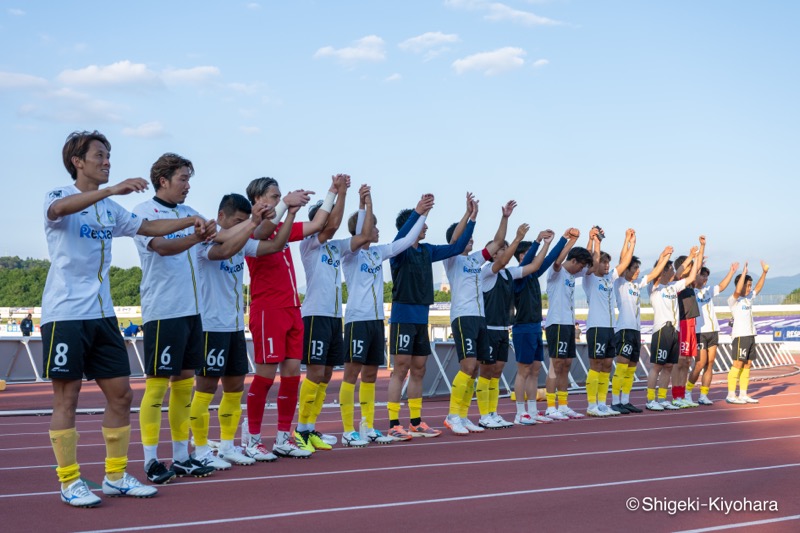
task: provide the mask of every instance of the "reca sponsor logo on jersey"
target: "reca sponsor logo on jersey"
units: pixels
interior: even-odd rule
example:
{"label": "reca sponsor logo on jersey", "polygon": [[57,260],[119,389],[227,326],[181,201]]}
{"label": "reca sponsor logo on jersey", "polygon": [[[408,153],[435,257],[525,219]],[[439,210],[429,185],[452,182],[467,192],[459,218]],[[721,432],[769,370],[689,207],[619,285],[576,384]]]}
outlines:
{"label": "reca sponsor logo on jersey", "polygon": [[325,254],[322,254],[321,258],[321,262],[324,264],[332,266],[336,268],[338,268],[340,264],[340,263],[339,259],[335,260],[331,257]]}
{"label": "reca sponsor logo on jersey", "polygon": [[362,272],[366,272],[371,274],[375,274],[380,273],[382,269],[382,265],[378,265],[375,267],[371,267],[366,263],[362,263],[360,267],[360,271]]}
{"label": "reca sponsor logo on jersey", "polygon": [[88,238],[98,240],[107,240],[112,238],[112,230],[108,229],[104,229],[96,230],[85,224],[80,226],[80,238]]}
{"label": "reca sponsor logo on jersey", "polygon": [[220,270],[224,271],[228,273],[238,273],[244,270],[244,262],[241,262],[235,265],[230,265],[223,261],[224,262],[220,262]]}
{"label": "reca sponsor logo on jersey", "polygon": [[468,274],[476,274],[480,273],[481,269],[479,268],[470,268],[464,265],[463,269],[463,273]]}

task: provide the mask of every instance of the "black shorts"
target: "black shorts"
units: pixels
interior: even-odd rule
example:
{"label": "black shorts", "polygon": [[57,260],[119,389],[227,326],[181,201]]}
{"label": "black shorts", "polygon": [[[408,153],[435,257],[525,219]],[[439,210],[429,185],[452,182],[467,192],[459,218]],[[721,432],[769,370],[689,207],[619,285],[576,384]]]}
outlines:
{"label": "black shorts", "polygon": [[707,350],[708,348],[718,346],[719,336],[719,332],[707,332],[705,333],[697,333],[697,346],[698,354],[700,350]]}
{"label": "black shorts", "polygon": [[347,344],[347,356],[344,362],[358,363],[373,366],[380,366],[385,364],[385,335],[384,322],[380,320],[372,320],[368,321],[357,321],[345,324],[345,336]]}
{"label": "black shorts", "polygon": [[41,331],[43,346],[43,374],[45,378],[54,379],[81,380],[85,375],[88,380],[130,376],[130,367],[127,351],[115,316],[101,319],[49,322],[41,326]]}
{"label": "black shorts", "polygon": [[549,357],[557,359],[561,359],[576,358],[575,329],[575,325],[568,325],[554,324],[546,327],[545,332]]}
{"label": "black shorts", "polygon": [[489,355],[489,339],[485,319],[478,316],[465,316],[454,319],[451,324],[456,350],[459,361],[465,358],[478,358],[482,360]]}
{"label": "black shorts", "polygon": [[308,365],[340,366],[344,364],[344,356],[342,318],[322,316],[307,316],[303,318],[304,330],[304,347],[302,363]]}
{"label": "black shorts", "polygon": [[484,364],[493,364],[499,361],[504,363],[508,361],[508,356],[510,343],[508,330],[499,330],[487,329],[488,335],[489,350],[485,356],[479,358],[480,362]]}
{"label": "black shorts", "polygon": [[652,335],[651,346],[651,355],[650,360],[651,364],[657,364],[661,365],[678,363],[679,359],[679,338],[678,333],[672,324],[668,323]]}
{"label": "black shorts", "polygon": [[588,359],[612,359],[615,355],[615,344],[614,346],[615,337],[613,328],[601,327],[592,327],[587,330],[586,336],[588,348]]}
{"label": "black shorts", "polygon": [[616,355],[628,359],[632,363],[638,363],[640,358],[641,346],[641,334],[639,330],[621,330],[617,332],[614,337],[614,346]]}
{"label": "black shorts", "polygon": [[733,359],[741,362],[754,361],[757,359],[755,336],[745,336],[734,338],[731,345]]}
{"label": "black shorts", "polygon": [[198,370],[202,368],[204,363],[203,338],[202,324],[200,315],[188,316],[162,320],[152,320],[143,325],[145,360],[145,374],[149,376],[177,376],[184,370]]}
{"label": "black shorts", "polygon": [[390,353],[394,355],[406,355],[427,356],[431,354],[431,349],[427,324],[390,323]]}
{"label": "black shorts", "polygon": [[217,377],[226,376],[243,376],[247,374],[249,369],[244,331],[234,332],[205,332],[203,341],[205,358],[203,367],[195,372],[199,376]]}

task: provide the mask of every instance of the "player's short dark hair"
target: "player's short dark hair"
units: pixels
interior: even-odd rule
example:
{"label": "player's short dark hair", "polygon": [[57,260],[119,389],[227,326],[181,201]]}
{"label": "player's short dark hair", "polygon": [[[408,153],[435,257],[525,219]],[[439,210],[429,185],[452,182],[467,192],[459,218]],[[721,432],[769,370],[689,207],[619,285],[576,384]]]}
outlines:
{"label": "player's short dark hair", "polygon": [[688,258],[686,255],[682,255],[677,258],[676,258],[674,262],[675,268],[676,270],[679,269]]}
{"label": "player's short dark hair", "polygon": [[586,248],[580,247],[573,247],[569,252],[566,260],[568,261],[573,259],[577,262],[587,267],[593,267],[593,259],[592,255]]}
{"label": "player's short dark hair", "polygon": [[631,260],[629,265],[628,268],[632,268],[635,264],[637,267],[641,265],[641,260],[635,255],[631,257]]}
{"label": "player's short dark hair", "polygon": [[[752,282],[752,278],[748,273],[747,275],[746,273],[744,282],[746,286],[747,281]],[[738,274],[734,280],[734,284],[738,285],[739,282],[741,278],[742,274]]]}
{"label": "player's short dark hair", "polygon": [[611,255],[606,252],[601,251],[599,257],[600,261],[606,261],[610,262],[611,260]]}
{"label": "player's short dark hair", "polygon": [[518,260],[521,261],[524,256],[531,247],[532,245],[532,241],[521,241],[518,245],[515,254]]}
{"label": "player's short dark hair", "polygon": [[[347,225],[349,233],[354,236],[356,235],[356,231],[358,216],[358,212],[354,212],[356,213],[351,214],[348,220],[348,225]],[[373,214],[374,225],[378,226],[377,225],[377,217]]]}
{"label": "player's short dark hair", "polygon": [[194,176],[194,169],[191,161],[179,155],[172,153],[165,153],[156,160],[151,167],[150,176],[151,181],[156,191],[160,188],[160,180],[162,177],[170,181],[176,171],[183,167],[188,167],[190,176]]}
{"label": "player's short dark hair", "polygon": [[242,195],[235,193],[225,194],[220,202],[218,211],[222,212],[227,216],[232,216],[241,211],[249,215],[251,214],[252,210],[250,202]]}
{"label": "player's short dark hair", "polygon": [[402,209],[398,214],[396,218],[396,230],[400,230],[409,218],[413,210],[411,209]]}
{"label": "player's short dark hair", "polygon": [[699,274],[702,275],[708,275],[710,274],[710,270],[706,267],[704,266],[700,268]]}
{"label": "player's short dark hair", "polygon": [[[672,260],[668,260],[665,264],[664,266],[664,270],[667,270],[671,266],[673,262]],[[658,264],[659,260],[655,260],[657,261],[654,264],[654,269]]]}
{"label": "player's short dark hair", "polygon": [[272,186],[279,187],[278,182],[275,178],[269,177],[262,177],[252,180],[246,189],[247,197],[251,203],[255,203],[256,198],[266,195],[268,189]]}
{"label": "player's short dark hair", "polygon": [[455,230],[458,225],[458,223],[454,223],[450,225],[446,231],[446,243],[450,243]]}
{"label": "player's short dark hair", "polygon": [[63,163],[73,180],[77,180],[77,170],[72,161],[72,157],[77,157],[84,161],[92,141],[100,141],[110,153],[111,147],[110,143],[105,136],[96,130],[91,132],[87,131],[75,131],[68,135],[62,150]]}

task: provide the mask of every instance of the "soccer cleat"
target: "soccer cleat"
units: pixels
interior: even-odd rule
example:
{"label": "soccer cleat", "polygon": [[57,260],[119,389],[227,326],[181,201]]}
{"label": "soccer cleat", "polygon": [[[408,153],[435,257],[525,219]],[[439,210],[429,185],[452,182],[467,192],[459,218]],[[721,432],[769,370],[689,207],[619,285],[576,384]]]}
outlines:
{"label": "soccer cleat", "polygon": [[413,439],[412,435],[408,433],[402,425],[396,425],[389,429],[388,435],[394,439],[394,441],[407,441]]}
{"label": "soccer cleat", "polygon": [[101,499],[90,491],[85,483],[82,479],[78,479],[67,487],[61,489],[60,495],[63,502],[74,507],[95,507],[101,503]]}
{"label": "soccer cleat", "polygon": [[678,398],[671,401],[672,405],[677,407],[680,409],[682,409],[690,407],[690,406],[686,401],[684,398]]}
{"label": "soccer cleat", "polygon": [[393,438],[387,435],[383,435],[378,429],[370,428],[365,437],[371,442],[379,444],[388,444],[394,442]]}
{"label": "soccer cleat", "polygon": [[479,420],[478,425],[483,428],[493,430],[497,430],[504,429],[504,426],[497,421],[490,415],[484,415]]}
{"label": "soccer cleat", "polygon": [[426,437],[430,438],[437,437],[441,435],[441,431],[430,427],[424,422],[419,422],[421,423],[416,426],[409,424],[409,433],[414,437]]}
{"label": "soccer cleat", "polygon": [[346,447],[353,447],[362,448],[368,446],[368,441],[363,439],[358,431],[351,431],[353,432],[343,433],[341,440],[342,445]]}
{"label": "soccer cleat", "polygon": [[203,465],[212,467],[216,470],[227,470],[231,468],[231,463],[215,455],[213,451],[209,450],[206,454],[196,459]]}
{"label": "soccer cleat", "polygon": [[726,398],[726,402],[730,404],[742,404],[747,403],[739,397],[738,397],[733,394],[729,394]]}
{"label": "soccer cleat", "polygon": [[308,438],[308,442],[317,450],[331,450],[332,446],[324,441],[322,434],[315,430],[309,432]]}
{"label": "soccer cleat", "polygon": [[244,450],[239,447],[232,447],[229,449],[224,449],[220,448],[217,453],[220,458],[232,464],[246,466],[254,464],[257,460],[244,454]]}
{"label": "soccer cleat", "polygon": [[534,415],[532,415],[535,419],[537,423],[549,423],[553,422],[553,419],[549,417],[538,411],[536,411]]}
{"label": "soccer cleat", "polygon": [[620,415],[621,413],[616,411],[612,409],[608,406],[604,404],[600,404],[598,405],[598,409],[602,414],[603,412],[604,416],[611,417]]}
{"label": "soccer cleat", "polygon": [[659,404],[666,410],[678,410],[682,408],[680,407],[679,407],[666,399],[659,402]]}
{"label": "soccer cleat", "polygon": [[713,405],[714,402],[706,396],[702,394],[699,398],[697,403],[701,405]]}
{"label": "soccer cleat", "polygon": [[558,408],[554,407],[548,407],[543,416],[550,418],[551,420],[558,421],[568,420],[569,417],[560,412]]}
{"label": "soccer cleat", "polygon": [[612,404],[609,409],[618,413],[624,415],[626,414],[630,414],[632,411],[628,409],[625,405],[624,405],[620,403],[616,404]]}
{"label": "soccer cleat", "polygon": [[689,403],[694,403],[693,400],[692,396],[692,392],[687,390],[685,394],[684,399],[685,400]]}
{"label": "soccer cleat", "polygon": [[215,471],[215,467],[204,464],[191,456],[186,461],[173,461],[173,462],[170,468],[178,477],[191,476],[199,478],[206,477],[213,473]]}
{"label": "soccer cleat", "polygon": [[336,436],[329,434],[323,434],[325,433],[321,434],[321,440],[325,443],[331,446],[335,445],[336,444],[338,440]]}
{"label": "soccer cleat", "polygon": [[748,396],[746,395],[742,395],[740,394],[738,398],[741,402],[751,404],[755,404],[759,403],[759,400]]}
{"label": "soccer cleat", "polygon": [[646,407],[647,410],[656,411],[664,411],[665,408],[658,402],[654,400],[652,400],[647,402]]}
{"label": "soccer cleat", "polygon": [[492,412],[494,413],[490,413],[490,416],[498,423],[504,428],[510,428],[514,426],[514,424],[513,423],[506,420],[496,412]]}
{"label": "soccer cleat", "polygon": [[167,469],[164,463],[154,459],[150,461],[145,470],[147,478],[150,482],[157,484],[166,484],[176,477],[176,473],[170,469]]}
{"label": "soccer cleat", "polygon": [[465,428],[461,419],[458,415],[448,415],[444,420],[444,426],[450,429],[452,433],[458,436],[464,436],[469,435],[470,431]]}
{"label": "soccer cleat", "polygon": [[112,496],[130,496],[140,498],[149,498],[155,496],[158,492],[156,488],[151,486],[146,486],[142,484],[135,478],[128,473],[124,473],[121,479],[114,481],[109,480],[107,476],[103,479],[102,490],[105,495]]}
{"label": "soccer cleat", "polygon": [[262,462],[273,462],[278,458],[275,454],[269,451],[260,439],[253,441],[251,441],[247,447],[245,447],[243,451],[244,455],[257,461]]}
{"label": "soccer cleat", "polygon": [[627,402],[629,403],[623,404],[623,405],[625,409],[632,413],[643,413],[642,409],[639,408],[632,404],[633,403]]}
{"label": "soccer cleat", "polygon": [[687,397],[683,398],[683,402],[686,406],[687,407],[691,408],[698,407],[700,404],[691,400],[691,398]]}
{"label": "soccer cleat", "polygon": [[305,431],[301,432],[296,430],[293,435],[296,446],[301,450],[306,451],[310,453],[314,453],[316,451],[314,446],[310,441],[310,431]]}
{"label": "soccer cleat", "polygon": [[586,414],[589,416],[594,417],[602,417],[607,416],[600,412],[597,406],[593,407],[587,408]]}
{"label": "soccer cleat", "polygon": [[523,425],[527,426],[534,425],[537,423],[536,419],[528,413],[517,414],[514,419],[514,425]]}
{"label": "soccer cleat", "polygon": [[571,419],[580,419],[585,417],[585,415],[576,412],[570,408],[566,405],[559,406],[559,411],[566,416]]}
{"label": "soccer cleat", "polygon": [[312,454],[312,452],[300,448],[292,437],[288,437],[283,442],[279,442],[276,440],[273,446],[273,453],[280,457],[300,458],[301,459],[309,458]]}
{"label": "soccer cleat", "polygon": [[481,433],[485,431],[485,429],[475,424],[467,417],[462,417],[461,420],[463,426],[471,433]]}

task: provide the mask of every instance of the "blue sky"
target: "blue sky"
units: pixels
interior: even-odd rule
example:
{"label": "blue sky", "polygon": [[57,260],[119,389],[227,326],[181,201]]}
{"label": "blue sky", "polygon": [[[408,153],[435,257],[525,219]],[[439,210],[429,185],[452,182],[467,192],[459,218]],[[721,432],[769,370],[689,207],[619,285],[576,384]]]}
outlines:
{"label": "blue sky", "polygon": [[[732,261],[769,261],[773,275],[797,274],[800,248],[794,222],[800,169],[797,152],[800,140],[798,3],[778,1],[756,3],[731,0],[634,2],[590,0],[425,1],[159,2],[0,2],[0,89],[5,193],[0,199],[5,229],[0,255],[47,257],[41,210],[45,190],[71,181],[60,160],[64,139],[72,130],[99,129],[112,143],[112,182],[135,176],[149,177],[149,167],[162,152],[174,151],[193,160],[196,170],[187,204],[212,217],[222,193],[242,191],[251,178],[268,175],[279,179],[284,191],[303,187],[323,193],[333,173],[349,172],[355,184],[371,183],[383,239],[391,239],[396,211],[414,205],[422,192],[433,192],[438,200],[429,222],[429,243],[443,242],[446,227],[462,214],[464,192],[473,190],[482,205],[475,242],[484,243],[495,231],[501,203],[513,198],[520,204],[509,226],[530,222],[533,231],[578,226],[585,235],[594,223],[606,228],[606,247],[616,258],[627,226],[638,230],[638,253],[648,267],[667,243],[686,251],[701,232],[708,236],[709,267],[720,272]],[[132,242],[116,241],[114,263],[126,268],[139,263]],[[129,209],[145,198],[131,195],[117,200]],[[347,211],[357,208],[353,189]]]}

